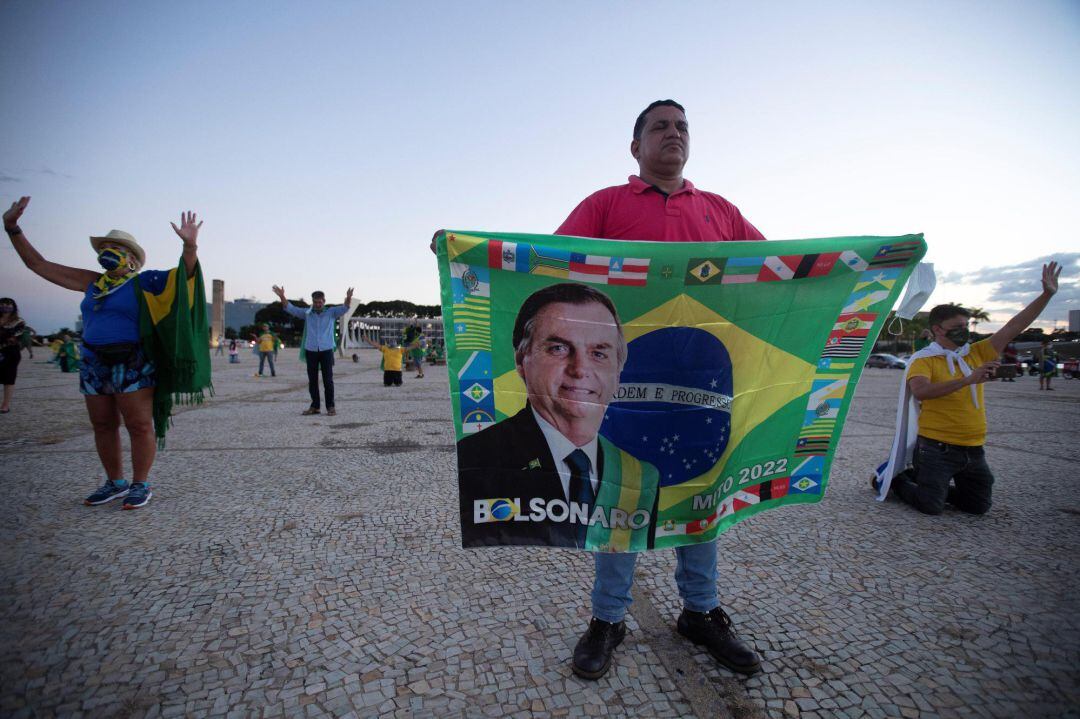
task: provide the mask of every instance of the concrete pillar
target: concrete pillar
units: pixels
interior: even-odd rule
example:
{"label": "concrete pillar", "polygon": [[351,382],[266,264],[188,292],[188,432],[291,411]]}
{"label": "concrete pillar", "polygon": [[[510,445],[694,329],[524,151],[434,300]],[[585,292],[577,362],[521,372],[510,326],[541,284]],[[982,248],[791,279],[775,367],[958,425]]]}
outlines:
{"label": "concrete pillar", "polygon": [[218,337],[223,336],[224,330],[224,280],[214,279],[212,282],[212,301],[211,324],[211,346],[216,348]]}

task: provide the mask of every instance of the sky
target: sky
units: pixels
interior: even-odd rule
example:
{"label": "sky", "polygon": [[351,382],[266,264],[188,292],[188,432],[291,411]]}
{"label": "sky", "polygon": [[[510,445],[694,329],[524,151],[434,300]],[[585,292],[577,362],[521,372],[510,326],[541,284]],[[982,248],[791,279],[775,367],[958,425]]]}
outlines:
{"label": "sky", "polygon": [[[1065,327],[1068,309],[1080,309],[1080,132],[1080,2],[710,2],[383,3],[369,2],[35,2],[7,0],[0,54],[0,203],[33,196],[21,225],[36,248],[51,261],[92,269],[96,263],[87,237],[119,228],[133,234],[148,251],[148,269],[174,266],[181,248],[168,223],[191,209],[204,221],[198,247],[205,277],[225,280],[226,298],[272,299],[271,284],[283,285],[291,298],[322,288],[336,303],[352,285],[360,301],[399,299],[434,305],[439,299],[437,266],[427,246],[434,229],[551,233],[584,196],[622,182],[638,169],[628,150],[633,120],[652,99],[674,98],[687,107],[692,142],[685,177],[731,201],[770,239],[924,233],[939,282],[930,304],[953,301],[989,310],[994,328],[1037,295],[1040,264],[1051,257],[1065,263],[1061,291],[1043,315],[1043,327]],[[81,296],[32,275],[1,237],[0,294],[17,298],[22,314],[40,333],[74,325]]]}

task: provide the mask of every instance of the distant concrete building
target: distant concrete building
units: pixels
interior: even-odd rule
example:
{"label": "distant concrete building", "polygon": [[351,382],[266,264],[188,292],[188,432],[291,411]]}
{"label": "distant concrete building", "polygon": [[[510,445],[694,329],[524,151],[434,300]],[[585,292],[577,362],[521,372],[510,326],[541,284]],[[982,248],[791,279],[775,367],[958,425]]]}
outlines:
{"label": "distant concrete building", "polygon": [[[244,326],[254,324],[255,320],[255,313],[269,304],[260,302],[253,298],[239,298],[230,302],[222,302],[223,313],[222,320],[223,325],[222,332],[224,332],[224,328],[231,328],[238,331]],[[213,318],[214,309],[213,304],[208,304],[208,311]],[[217,337],[216,332],[211,335]]]}
{"label": "distant concrete building", "polygon": [[1069,332],[1080,332],[1080,309],[1076,310],[1069,310],[1068,319]]}

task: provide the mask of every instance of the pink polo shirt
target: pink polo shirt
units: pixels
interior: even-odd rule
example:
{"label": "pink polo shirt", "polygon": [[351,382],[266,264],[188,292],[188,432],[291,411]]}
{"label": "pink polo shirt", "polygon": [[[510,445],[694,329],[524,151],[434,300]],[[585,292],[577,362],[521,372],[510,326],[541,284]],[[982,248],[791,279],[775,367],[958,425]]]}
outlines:
{"label": "pink polo shirt", "polygon": [[666,198],[659,190],[636,176],[630,175],[628,184],[610,187],[593,193],[579,204],[554,234],[605,239],[682,242],[693,241],[722,241],[765,240],[764,236],[744,218],[736,207],[719,195],[698,190],[689,180],[685,180],[683,188]]}

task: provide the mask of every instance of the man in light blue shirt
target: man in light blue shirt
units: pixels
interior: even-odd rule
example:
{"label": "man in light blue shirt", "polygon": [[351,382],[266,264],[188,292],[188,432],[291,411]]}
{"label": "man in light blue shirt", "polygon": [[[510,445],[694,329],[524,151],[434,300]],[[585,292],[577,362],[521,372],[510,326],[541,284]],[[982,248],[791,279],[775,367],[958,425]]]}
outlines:
{"label": "man in light blue shirt", "polygon": [[273,290],[281,302],[285,312],[292,316],[305,320],[303,350],[306,358],[311,406],[301,414],[307,416],[319,414],[321,405],[318,383],[318,377],[321,370],[326,400],[327,415],[335,416],[333,375],[334,351],[336,347],[335,328],[338,319],[349,311],[353,293],[353,287],[348,288],[344,304],[336,307],[325,308],[325,294],[321,291],[312,292],[312,307],[306,309],[295,306],[287,300],[283,287],[274,286]]}

